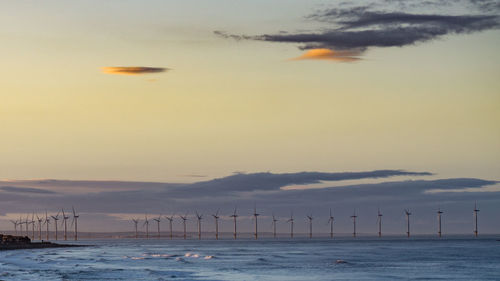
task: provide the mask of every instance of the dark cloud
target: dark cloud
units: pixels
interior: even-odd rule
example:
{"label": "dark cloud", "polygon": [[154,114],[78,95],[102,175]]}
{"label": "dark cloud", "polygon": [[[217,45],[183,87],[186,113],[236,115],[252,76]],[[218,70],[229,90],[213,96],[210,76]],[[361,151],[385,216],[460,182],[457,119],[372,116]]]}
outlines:
{"label": "dark cloud", "polygon": [[[460,220],[460,216],[469,214],[470,208],[464,211],[463,207],[472,206],[476,199],[482,206],[482,222],[492,221],[496,218],[490,214],[498,213],[498,204],[500,200],[500,192],[485,192],[478,189],[499,183],[495,181],[469,178],[453,178],[449,179],[417,180],[420,176],[430,176],[428,172],[416,172],[397,170],[381,170],[377,171],[332,173],[310,172],[276,174],[272,173],[240,173],[217,179],[186,184],[153,183],[149,182],[77,181],[62,181],[40,182],[40,186],[44,188],[48,185],[60,188],[66,185],[71,189],[88,185],[89,193],[72,194],[58,192],[57,196],[26,196],[26,194],[6,192],[0,196],[0,213],[43,211],[47,209],[56,213],[61,207],[70,208],[73,204],[82,214],[82,223],[92,224],[93,214],[107,213],[150,214],[192,213],[196,210],[206,215],[220,208],[222,216],[230,214],[236,205],[241,216],[248,216],[255,203],[263,217],[273,213],[279,216],[289,215],[291,210],[299,216],[306,213],[312,213],[317,216],[328,214],[328,210],[333,207],[337,216],[345,219],[348,228],[349,215],[355,207],[361,219],[380,206],[385,213],[384,219],[393,215],[392,220],[397,222],[398,217],[404,208],[411,208],[417,215],[427,213],[434,215],[433,210],[439,206],[448,211],[447,216]],[[323,181],[333,181],[329,187],[314,189],[303,189],[285,190],[283,186],[315,184]],[[334,181],[369,179],[385,178],[387,182],[343,185],[336,185]],[[457,231],[463,231],[471,223],[466,220],[463,225],[457,226]],[[394,176],[403,176],[411,180],[390,180]],[[430,192],[439,189],[438,193]],[[246,224],[241,227],[244,231]],[[430,217],[431,224],[434,217]]]}
{"label": "dark cloud", "polygon": [[[233,39],[238,41],[243,40],[251,40],[255,38],[252,36],[241,35],[229,34],[227,32],[223,31],[214,31],[213,33],[218,36],[227,39]],[[281,31],[280,33],[282,33]]]}
{"label": "dark cloud", "polygon": [[496,0],[469,0],[472,4],[481,10],[485,12],[496,12],[500,11],[500,1]]}
{"label": "dark cloud", "polygon": [[320,183],[322,181],[336,181],[375,178],[386,178],[394,176],[417,176],[432,175],[431,173],[425,172],[412,172],[400,170],[377,170],[379,171],[359,172],[329,173],[310,172],[275,174],[269,172],[265,173],[258,173],[248,174],[240,173],[218,179],[190,184],[171,190],[172,194],[179,195],[183,195],[214,196],[224,193],[263,191],[276,191],[283,187],[290,185],[299,185]]}
{"label": "dark cloud", "polygon": [[[453,15],[429,13],[414,13],[397,11],[377,10],[377,5],[372,5],[348,7],[340,4],[340,8],[333,8],[322,10],[307,16],[308,19],[329,24],[326,28],[313,32],[283,33],[257,35],[253,36],[228,34],[220,31],[214,33],[225,38],[240,40],[256,40],[270,42],[294,43],[299,44],[299,49],[317,49],[350,50],[361,53],[372,47],[401,47],[434,40],[450,34],[464,34],[499,28],[500,24],[498,15],[488,14]],[[498,5],[498,1],[472,1],[483,7]],[[426,5],[424,2],[419,5]]]}
{"label": "dark cloud", "polygon": [[55,192],[48,190],[41,189],[35,188],[24,187],[6,186],[0,186],[0,190],[13,193],[22,193],[43,194],[54,194]]}
{"label": "dark cloud", "polygon": [[165,68],[154,67],[134,66],[129,66],[127,67],[122,66],[118,67],[105,67],[101,68],[102,72],[108,74],[129,75],[139,75],[143,74],[160,73],[167,71],[171,69]]}

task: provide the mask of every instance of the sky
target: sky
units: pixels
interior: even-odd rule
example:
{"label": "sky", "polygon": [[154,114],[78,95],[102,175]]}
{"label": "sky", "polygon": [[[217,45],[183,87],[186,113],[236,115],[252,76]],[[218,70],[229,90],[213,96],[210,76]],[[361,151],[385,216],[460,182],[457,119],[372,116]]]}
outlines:
{"label": "sky", "polygon": [[[304,212],[316,202],[326,214],[330,205],[353,197],[367,198],[366,213],[372,212],[381,201],[360,190],[369,185],[380,189],[380,196],[395,193],[386,186],[389,181],[408,187],[421,181],[434,185],[434,181],[444,180],[447,191],[434,196],[421,189],[422,198],[402,192],[403,198],[388,200],[400,208],[424,200],[434,208],[443,197],[451,199],[448,208],[470,207],[474,200],[482,199],[481,205],[491,211],[481,213],[492,222],[499,211],[498,185],[500,166],[500,61],[499,0],[374,1],[243,1],[225,0],[203,1],[78,1],[0,1],[0,77],[0,192],[3,202],[0,208],[0,228],[10,228],[8,220],[28,211],[23,206],[30,204],[41,210],[57,211],[55,203],[68,207],[79,203],[89,219],[87,228],[118,230],[129,226],[115,217],[101,218],[100,213],[132,214],[174,212],[173,207],[150,208],[153,198],[148,195],[134,205],[124,198],[107,201],[107,192],[150,192],[159,188],[169,197],[171,186],[189,187],[242,175],[321,173],[360,173],[376,171],[405,171],[411,174],[358,178],[341,185],[356,191],[330,199],[326,195],[341,183],[320,178],[305,182],[287,181],[272,191],[235,192],[230,198],[215,196],[229,213],[237,202],[249,208],[259,200],[268,213],[274,211],[260,196],[260,192],[283,193],[286,186],[315,184],[315,191],[301,191],[311,195],[300,210]],[[171,203],[177,209],[193,211],[200,197],[193,191],[184,194]],[[287,217],[295,200],[280,197],[276,212]],[[463,221],[452,228],[456,232],[469,232],[470,224]],[[106,203],[87,204],[80,200],[92,195]],[[208,184],[204,192],[222,190],[224,185]],[[493,223],[488,232],[500,232],[500,225]],[[132,204],[134,208],[103,207]],[[467,184],[455,186],[458,179],[464,179]],[[269,179],[264,176],[258,183],[264,185]],[[49,184],[40,184],[47,179],[57,179]],[[353,211],[344,207],[345,216]]]}

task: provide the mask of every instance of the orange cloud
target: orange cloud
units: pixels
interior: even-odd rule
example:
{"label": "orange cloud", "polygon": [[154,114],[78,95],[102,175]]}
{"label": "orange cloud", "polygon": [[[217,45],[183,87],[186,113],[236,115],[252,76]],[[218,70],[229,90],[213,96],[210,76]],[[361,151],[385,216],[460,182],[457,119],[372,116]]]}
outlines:
{"label": "orange cloud", "polygon": [[133,66],[131,67],[103,67],[102,66],[101,71],[106,74],[128,75],[140,75],[145,74],[158,73],[165,72],[169,70],[168,68],[148,67],[137,66]]}
{"label": "orange cloud", "polygon": [[348,50],[336,51],[332,50],[323,48],[313,49],[309,50],[305,53],[299,57],[291,59],[294,60],[325,60],[341,62],[353,62],[361,59],[357,56],[359,56],[361,52]]}

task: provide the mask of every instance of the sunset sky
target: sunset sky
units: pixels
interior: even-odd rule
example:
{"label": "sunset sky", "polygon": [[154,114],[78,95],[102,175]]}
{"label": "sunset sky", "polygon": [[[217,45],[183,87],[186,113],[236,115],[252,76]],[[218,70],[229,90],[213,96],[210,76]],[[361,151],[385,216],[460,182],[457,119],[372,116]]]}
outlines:
{"label": "sunset sky", "polygon": [[0,1],[0,77],[0,179],[7,181],[36,179],[103,180],[190,183],[228,176],[236,172],[294,173],[303,171],[350,172],[390,169],[432,173],[438,178],[472,178],[494,181],[500,180],[500,41],[498,1],[413,1],[354,1],[347,3],[314,0],[236,1],[232,0],[194,1],[87,1]]}

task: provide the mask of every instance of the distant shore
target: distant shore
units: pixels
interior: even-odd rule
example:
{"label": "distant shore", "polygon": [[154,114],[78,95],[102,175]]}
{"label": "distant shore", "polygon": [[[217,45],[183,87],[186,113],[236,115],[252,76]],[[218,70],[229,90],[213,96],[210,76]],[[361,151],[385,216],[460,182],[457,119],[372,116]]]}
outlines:
{"label": "distant shore", "polygon": [[50,242],[32,242],[28,237],[18,236],[6,235],[0,234],[0,251],[10,250],[31,249],[52,248],[75,247],[82,247],[86,245],[59,244]]}

